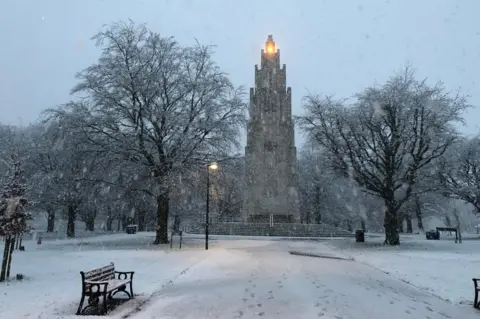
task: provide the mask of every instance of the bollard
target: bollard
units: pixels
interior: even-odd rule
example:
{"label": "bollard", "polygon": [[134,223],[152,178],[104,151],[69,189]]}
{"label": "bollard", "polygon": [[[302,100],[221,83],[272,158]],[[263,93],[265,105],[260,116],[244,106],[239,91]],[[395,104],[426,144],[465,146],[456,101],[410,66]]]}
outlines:
{"label": "bollard", "polygon": [[42,242],[42,237],[40,234],[37,240],[37,245],[40,245]]}

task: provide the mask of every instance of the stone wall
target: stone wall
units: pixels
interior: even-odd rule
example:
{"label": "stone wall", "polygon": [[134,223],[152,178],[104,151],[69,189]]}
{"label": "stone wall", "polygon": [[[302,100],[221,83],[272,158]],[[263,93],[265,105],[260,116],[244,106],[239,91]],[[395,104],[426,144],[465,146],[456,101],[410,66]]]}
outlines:
{"label": "stone wall", "polygon": [[[350,237],[354,235],[351,232],[345,231],[326,224],[293,224],[289,223],[281,224],[274,224],[271,226],[267,223],[246,223],[226,222],[224,223],[214,223],[209,226],[209,233],[212,235],[225,235],[248,236],[268,236],[291,237]],[[204,225],[191,225],[185,229],[186,232],[196,234],[204,233]]]}

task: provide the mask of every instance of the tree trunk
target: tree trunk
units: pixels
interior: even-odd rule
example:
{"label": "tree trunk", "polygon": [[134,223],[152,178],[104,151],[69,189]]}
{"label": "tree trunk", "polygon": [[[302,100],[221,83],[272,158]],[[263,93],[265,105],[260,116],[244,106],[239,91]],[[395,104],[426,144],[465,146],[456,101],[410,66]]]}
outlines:
{"label": "tree trunk", "polygon": [[121,228],[121,218],[122,217],[118,216],[117,223],[117,232],[119,232]]}
{"label": "tree trunk", "polygon": [[306,224],[310,224],[311,220],[311,214],[310,210],[308,210],[305,215],[305,218],[304,219]]}
{"label": "tree trunk", "polygon": [[347,220],[346,222],[347,230],[350,232],[354,231],[353,230],[352,225],[350,220]]}
{"label": "tree trunk", "polygon": [[48,206],[47,207],[47,232],[52,232],[54,231],[55,219],[55,211],[52,207]]}
{"label": "tree trunk", "polygon": [[[321,220],[320,203],[320,186],[317,184],[315,187],[315,215],[318,220]],[[308,213],[307,225],[308,224],[310,224],[310,213]]]}
{"label": "tree trunk", "polygon": [[67,220],[67,237],[70,238],[74,238],[75,236],[75,228],[76,208],[72,205],[68,205]]}
{"label": "tree trunk", "polygon": [[142,209],[138,211],[138,231],[145,231],[145,227],[146,211]]}
{"label": "tree trunk", "polygon": [[2,266],[0,274],[0,282],[4,281],[8,278],[6,278],[6,274],[8,259],[9,255],[10,245],[11,236],[5,236],[3,259],[2,260]]}
{"label": "tree trunk", "polygon": [[321,224],[322,219],[320,218],[322,217],[320,213],[319,213],[315,215],[315,221],[317,224]]}
{"label": "tree trunk", "polygon": [[421,203],[418,195],[415,195],[415,209],[417,221],[417,225],[420,230],[423,231],[424,231],[423,223],[422,218],[422,214]]}
{"label": "tree trunk", "polygon": [[6,274],[6,278],[7,280],[10,276],[11,265],[13,254],[15,241],[14,238],[11,238],[10,243],[10,247],[8,260],[7,265]]}
{"label": "tree trunk", "polygon": [[85,220],[86,230],[89,231],[94,231],[94,218],[88,218]]}
{"label": "tree trunk", "polygon": [[406,216],[407,230],[406,232],[409,233],[413,233],[412,220],[411,214],[407,214]]}
{"label": "tree trunk", "polygon": [[111,207],[109,205],[107,208],[107,213],[106,230],[108,231],[112,231],[113,218],[112,211]]}
{"label": "tree trunk", "polygon": [[400,233],[404,233],[403,223],[405,218],[404,214],[400,214],[397,216],[398,220],[398,232]]}
{"label": "tree trunk", "polygon": [[173,226],[172,228],[174,232],[176,232],[180,231],[180,228],[181,220],[178,214],[177,213],[174,217],[174,221]]}
{"label": "tree trunk", "polygon": [[156,238],[153,244],[162,244],[169,243],[168,236],[168,225],[169,203],[169,193],[166,189],[161,195],[157,196],[157,207],[156,220],[157,224],[156,229]]}
{"label": "tree trunk", "polygon": [[127,230],[126,229],[127,223],[127,215],[125,214],[123,214],[121,220],[121,226],[123,231]]}
{"label": "tree trunk", "polygon": [[393,200],[385,200],[385,215],[384,220],[385,236],[385,240],[384,245],[398,245],[400,244],[398,228],[398,224],[397,213],[395,210],[395,204]]}

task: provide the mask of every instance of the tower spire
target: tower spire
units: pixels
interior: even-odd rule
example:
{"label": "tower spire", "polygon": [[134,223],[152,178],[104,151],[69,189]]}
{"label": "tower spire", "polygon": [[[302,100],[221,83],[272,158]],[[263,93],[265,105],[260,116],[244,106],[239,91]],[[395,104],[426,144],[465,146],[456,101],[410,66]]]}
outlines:
{"label": "tower spire", "polygon": [[280,50],[276,49],[276,45],[272,35],[268,35],[267,40],[265,43],[265,48],[261,50],[261,68],[280,68]]}
{"label": "tower spire", "polygon": [[275,43],[272,35],[268,35],[268,37],[266,43],[266,50],[267,54],[274,54],[275,52]]}

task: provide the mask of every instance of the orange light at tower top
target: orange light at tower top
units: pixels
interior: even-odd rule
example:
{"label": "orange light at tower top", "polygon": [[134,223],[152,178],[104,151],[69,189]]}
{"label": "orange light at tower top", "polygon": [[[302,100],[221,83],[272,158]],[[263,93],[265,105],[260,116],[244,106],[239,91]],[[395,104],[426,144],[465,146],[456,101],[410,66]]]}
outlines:
{"label": "orange light at tower top", "polygon": [[266,44],[266,52],[269,54],[274,54],[275,52],[275,41],[274,43],[272,35],[269,35]]}

